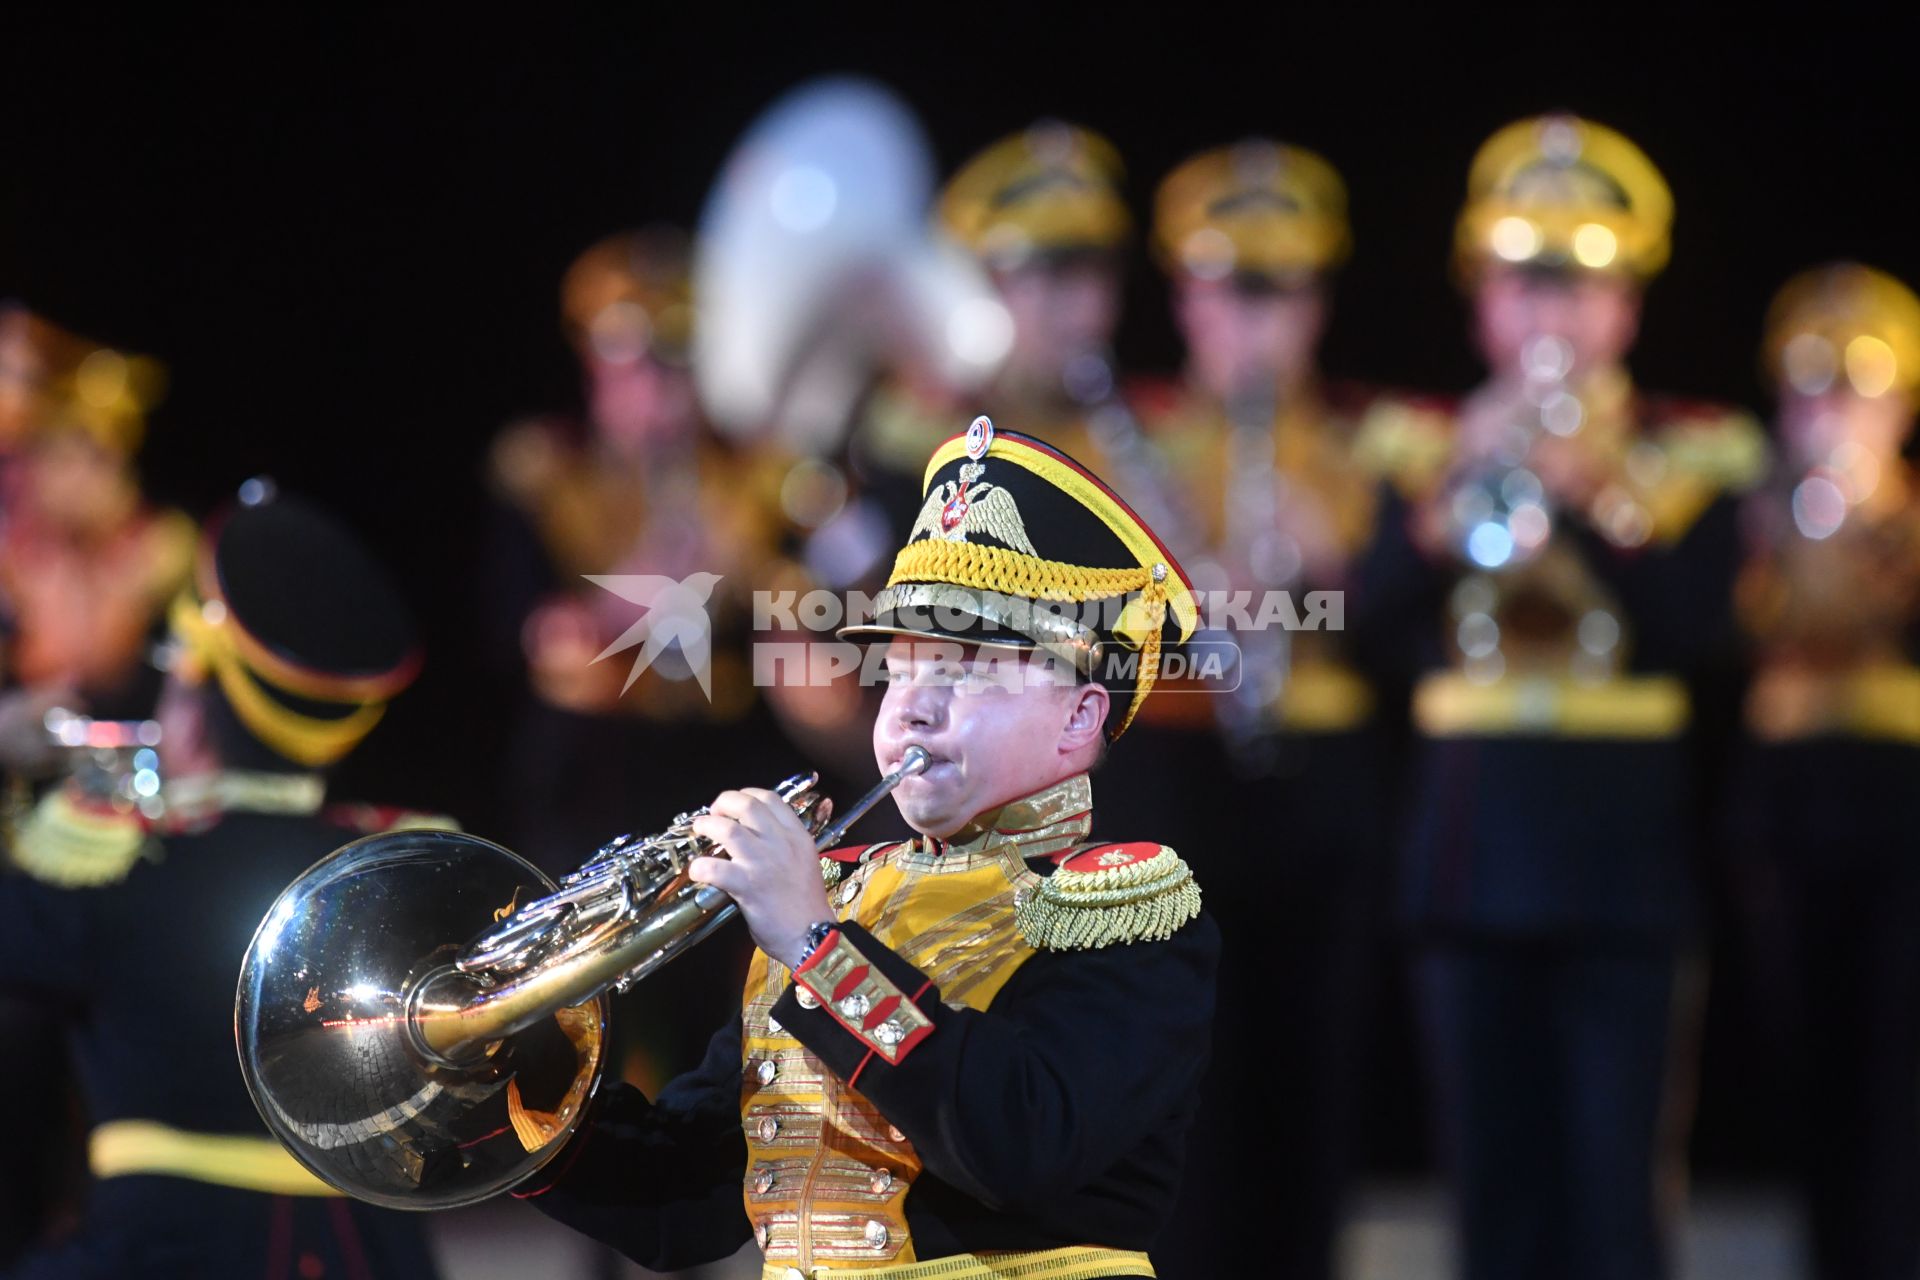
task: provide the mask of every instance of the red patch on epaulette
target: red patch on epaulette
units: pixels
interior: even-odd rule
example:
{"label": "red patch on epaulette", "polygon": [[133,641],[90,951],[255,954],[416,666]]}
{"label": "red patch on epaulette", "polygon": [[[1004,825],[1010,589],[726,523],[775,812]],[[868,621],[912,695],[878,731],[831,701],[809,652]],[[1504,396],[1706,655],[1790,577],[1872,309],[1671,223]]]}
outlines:
{"label": "red patch on epaulette", "polygon": [[1076,852],[1069,852],[1057,865],[1059,869],[1080,872],[1102,871],[1146,861],[1159,853],[1162,847],[1158,842],[1131,842],[1095,846]]}

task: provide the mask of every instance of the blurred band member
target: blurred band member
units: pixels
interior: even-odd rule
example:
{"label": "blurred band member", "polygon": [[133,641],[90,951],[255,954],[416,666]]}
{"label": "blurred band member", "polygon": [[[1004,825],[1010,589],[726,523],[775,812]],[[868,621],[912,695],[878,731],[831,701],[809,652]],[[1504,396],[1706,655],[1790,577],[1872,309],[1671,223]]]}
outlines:
{"label": "blurred band member", "polygon": [[[43,718],[53,706],[86,707],[103,718],[150,715],[158,688],[144,657],[168,602],[187,578],[194,539],[193,523],[176,511],[157,509],[144,499],[133,461],[144,434],[144,415],[159,396],[164,378],[158,363],[84,339],[17,305],[0,306],[0,771],[6,775],[8,814],[26,807],[31,788],[57,766]],[[0,1182],[0,1263],[41,1233],[76,1190],[81,1170],[65,1131],[75,1123],[62,1103],[68,1092],[56,1011],[9,996],[0,997],[0,1038],[14,1046],[0,1072],[0,1085],[9,1096],[39,1099],[17,1119]]]}
{"label": "blurred band member", "polygon": [[[83,1145],[93,1180],[80,1227],[4,1274],[36,1280],[130,1275],[181,1280],[218,1275],[432,1279],[434,1271],[420,1219],[341,1198],[269,1137],[234,1063],[234,965],[283,888],[313,862],[362,833],[363,809],[326,809],[326,773],[358,746],[420,666],[412,625],[395,586],[359,541],[325,512],[254,480],[202,544],[193,581],[170,607],[170,668],[158,707],[167,814],[157,823],[72,785],[48,793],[18,836],[19,872],[0,874],[0,986],[53,1012],[77,1059],[91,1131]],[[343,1095],[339,1127],[358,1133],[382,1119]],[[309,997],[317,1007],[344,997],[321,982]],[[19,1097],[23,1113],[48,1107],[47,1097]],[[409,818],[388,810],[380,825]]]}
{"label": "blurred band member", "polygon": [[1755,664],[1735,778],[1730,849],[1747,897],[1766,1010],[1785,1039],[1801,1168],[1807,1182],[1819,1276],[1874,1280],[1920,1274],[1920,956],[1920,867],[1909,854],[1920,760],[1920,513],[1912,469],[1902,455],[1912,431],[1920,369],[1920,301],[1904,284],[1867,267],[1843,263],[1806,271],[1782,288],[1768,317],[1765,366],[1777,396],[1778,480],[1750,501],[1748,554],[1737,596]]}
{"label": "blurred band member", "polygon": [[[1239,1034],[1231,1020],[1217,1027],[1212,1086],[1204,1096],[1196,1139],[1208,1148],[1187,1181],[1176,1226],[1185,1244],[1165,1275],[1221,1275],[1241,1241],[1235,1223],[1266,1221],[1264,1253],[1275,1275],[1330,1278],[1341,1194],[1354,1138],[1348,1122],[1359,1029],[1368,1004],[1365,962],[1385,849],[1380,751],[1370,724],[1373,694],[1342,652],[1340,632],[1234,631],[1242,671],[1232,692],[1175,686],[1144,710],[1138,732],[1167,739],[1156,767],[1180,771],[1183,787],[1207,799],[1202,820],[1219,835],[1205,847],[1234,850],[1212,867],[1229,964],[1221,981],[1244,986],[1230,1006],[1266,1008],[1260,1031]],[[1192,573],[1209,589],[1247,592],[1255,614],[1268,592],[1341,591],[1372,526],[1374,482],[1352,449],[1363,396],[1322,380],[1317,354],[1328,316],[1333,274],[1350,247],[1344,184],[1328,162],[1306,150],[1263,139],[1194,155],[1159,186],[1153,235],[1188,355],[1180,380],[1139,394],[1148,428],[1166,452],[1209,548]],[[1242,1146],[1238,1122],[1246,1097],[1268,1096],[1271,1151],[1258,1182],[1228,1174]],[[1295,1047],[1277,1060],[1260,1049],[1275,1026]],[[1277,814],[1286,814],[1284,837],[1274,838]]]}
{"label": "blurred band member", "polygon": [[[525,686],[503,786],[516,846],[551,871],[570,871],[615,834],[660,828],[703,796],[750,779],[773,784],[795,768],[764,719],[747,658],[744,632],[758,568],[775,534],[766,472],[756,459],[713,435],[698,414],[686,358],[693,319],[686,238],[668,229],[618,234],[593,246],[570,267],[562,287],[563,319],[581,368],[584,416],[551,416],[511,425],[493,443],[492,480],[502,510],[483,588],[503,672],[524,671]],[[659,1033],[651,1055],[664,1071],[704,1041],[675,1039],[675,1027],[701,1038],[725,1001],[729,964],[745,962],[737,947],[704,952],[635,996],[674,1013],[625,1019]]]}
{"label": "blurred band member", "polygon": [[1688,685],[1731,645],[1737,490],[1757,480],[1765,455],[1757,427],[1741,414],[1639,392],[1626,370],[1645,287],[1667,260],[1671,211],[1668,187],[1645,155],[1615,131],[1565,115],[1510,124],[1475,156],[1456,249],[1489,377],[1456,407],[1384,403],[1372,413],[1363,445],[1390,466],[1397,482],[1360,587],[1360,608],[1388,633],[1408,636],[1418,763],[1403,883],[1416,937],[1416,982],[1447,1159],[1459,1194],[1465,1280],[1522,1275],[1649,1278],[1666,1274],[1687,1106],[1680,1080],[1698,974],[1687,962],[1697,925]]}

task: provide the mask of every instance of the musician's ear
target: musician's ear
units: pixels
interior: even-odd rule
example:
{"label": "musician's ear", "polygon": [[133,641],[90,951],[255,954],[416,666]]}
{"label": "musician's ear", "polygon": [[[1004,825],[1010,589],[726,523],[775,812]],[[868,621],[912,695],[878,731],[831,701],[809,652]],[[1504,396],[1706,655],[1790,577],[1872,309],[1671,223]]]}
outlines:
{"label": "musician's ear", "polygon": [[1103,684],[1089,682],[1071,685],[1065,692],[1070,704],[1067,718],[1061,733],[1059,748],[1062,755],[1074,755],[1087,752],[1096,757],[1105,741],[1105,725],[1111,705],[1111,696]]}

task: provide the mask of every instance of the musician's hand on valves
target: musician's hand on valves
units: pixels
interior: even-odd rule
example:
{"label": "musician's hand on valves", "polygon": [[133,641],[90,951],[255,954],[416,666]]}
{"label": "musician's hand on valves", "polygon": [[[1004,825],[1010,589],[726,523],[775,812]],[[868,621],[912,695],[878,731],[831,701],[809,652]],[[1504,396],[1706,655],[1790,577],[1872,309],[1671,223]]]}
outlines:
{"label": "musician's hand on valves", "polygon": [[689,879],[721,889],[737,902],[758,947],[773,959],[794,968],[807,949],[807,931],[813,923],[835,916],[828,903],[814,839],[789,805],[768,789],[748,788],[724,792],[712,802],[709,813],[693,819],[693,831],[727,851],[728,857],[698,857],[689,865]]}

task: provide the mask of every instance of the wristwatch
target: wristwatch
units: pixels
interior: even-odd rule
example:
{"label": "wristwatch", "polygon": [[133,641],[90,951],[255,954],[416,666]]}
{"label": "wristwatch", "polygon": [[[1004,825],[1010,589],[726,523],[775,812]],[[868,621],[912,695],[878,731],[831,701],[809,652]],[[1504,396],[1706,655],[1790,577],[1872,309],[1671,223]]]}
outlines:
{"label": "wristwatch", "polygon": [[815,922],[807,928],[805,935],[805,947],[794,968],[803,967],[831,933],[838,929],[840,921],[828,919]]}

